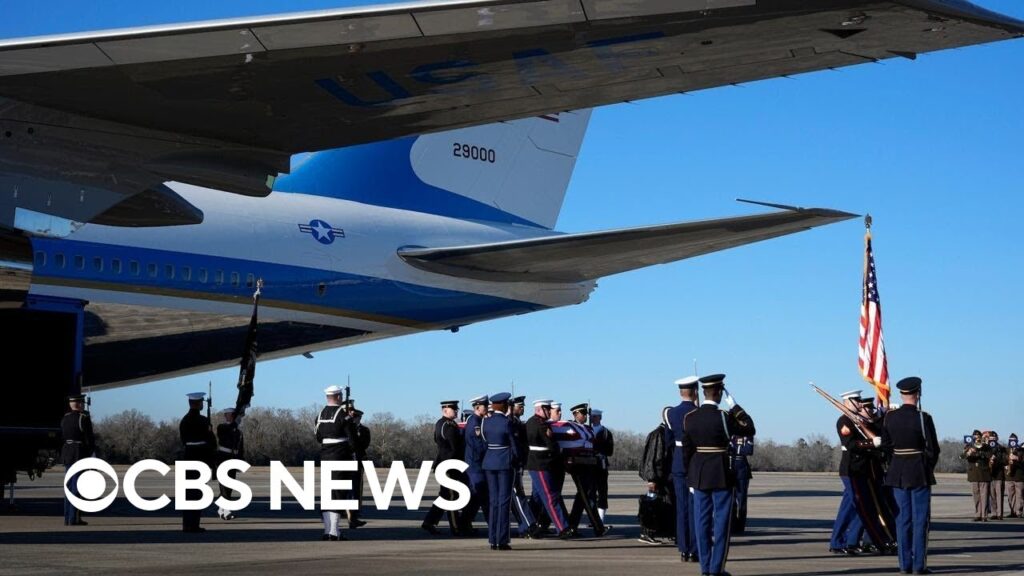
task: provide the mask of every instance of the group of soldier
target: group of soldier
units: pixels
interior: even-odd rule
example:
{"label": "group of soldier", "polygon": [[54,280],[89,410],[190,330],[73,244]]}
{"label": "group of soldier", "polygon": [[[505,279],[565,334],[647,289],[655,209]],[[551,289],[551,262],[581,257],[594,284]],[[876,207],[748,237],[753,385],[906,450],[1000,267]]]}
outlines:
{"label": "group of soldier", "polygon": [[[436,462],[454,459],[464,461],[468,467],[461,479],[470,489],[470,501],[462,510],[445,512],[434,505],[423,520],[422,528],[432,534],[439,534],[438,523],[446,516],[451,536],[469,536],[473,534],[472,523],[481,508],[488,527],[488,540],[492,550],[511,550],[511,520],[514,515],[520,538],[539,538],[552,533],[563,539],[579,536],[579,524],[585,511],[596,536],[601,537],[612,528],[603,522],[607,508],[608,460],[614,449],[613,435],[602,423],[602,411],[590,409],[588,402],[571,407],[572,420],[563,421],[561,403],[546,399],[533,400],[533,415],[524,423],[526,396],[513,397],[507,392],[470,399],[471,409],[461,424],[457,419],[459,412],[458,400],[440,402],[442,415],[435,424],[434,437],[437,448]],[[571,508],[563,501],[562,494],[566,474],[572,479],[576,490]],[[522,476],[528,471],[532,482],[532,494],[527,495]],[[454,495],[442,486],[441,497],[454,501]]]}
{"label": "group of soldier", "polygon": [[[666,524],[655,518],[647,520],[643,500],[641,504],[642,542],[658,544],[657,532],[674,535],[681,562],[698,562],[702,574],[728,574],[724,570],[728,554],[730,535],[744,531],[746,520],[746,499],[751,475],[747,457],[751,453],[756,430],[749,414],[739,406],[725,388],[725,374],[713,374],[702,378],[688,377],[676,381],[681,402],[662,411],[662,424],[648,436],[641,476],[647,483],[652,503],[666,498],[673,521]],[[698,404],[698,387],[702,388],[704,400]]]}
{"label": "group of soldier", "polygon": [[844,491],[833,529],[829,552],[842,555],[855,555],[865,553],[896,554],[901,574],[927,574],[931,572],[927,565],[927,547],[930,522],[931,488],[936,483],[934,473],[940,450],[932,417],[921,409],[922,379],[908,376],[895,385],[900,393],[901,405],[884,413],[877,408],[873,398],[862,398],[860,390],[843,393],[844,415],[838,419],[836,426],[843,452],[840,470]]}
{"label": "group of soldier", "polygon": [[[1024,517],[1024,451],[1020,446],[1016,434],[1010,434],[1007,446],[1000,445],[998,434],[994,431],[984,431],[974,430],[973,434],[965,438],[965,445],[961,456],[967,463],[967,480],[971,483],[974,505],[974,521],[1001,520],[1005,518],[1017,518]],[[1004,506],[1004,496],[1009,510],[1008,515]]]}
{"label": "group of soldier", "polygon": [[[492,550],[510,550],[511,520],[514,515],[521,538],[538,538],[552,532],[562,539],[578,536],[582,513],[586,513],[596,536],[602,536],[612,528],[604,523],[607,508],[608,460],[615,446],[611,432],[602,425],[602,414],[584,402],[571,407],[572,419],[562,421],[561,404],[547,399],[533,400],[533,414],[524,424],[525,398],[505,392],[471,399],[472,411],[459,423],[459,401],[441,401],[442,416],[435,424],[436,461],[460,459],[468,465],[463,480],[471,492],[468,506],[450,513],[432,506],[421,526],[433,535],[446,513],[452,536],[470,536],[477,513],[482,509]],[[897,553],[901,573],[929,574],[926,562],[930,499],[939,449],[932,417],[920,408],[922,380],[913,376],[897,383],[903,405],[882,415],[873,400],[853,391],[843,394],[844,414],[836,423],[843,453],[840,471],[844,489],[830,544],[830,552],[847,555],[868,552]],[[701,574],[724,575],[731,533],[744,529],[750,469],[746,461],[755,433],[754,422],[726,390],[722,373],[699,378],[689,377],[676,381],[682,402],[664,410],[662,430],[671,477],[647,477],[650,489],[669,493],[674,507],[676,544],[683,562],[700,562]],[[1009,517],[1019,517],[1024,503],[1023,455],[1013,435],[1008,449],[999,445],[995,433],[974,432],[962,455],[969,463],[968,479],[974,486],[976,520],[1003,518],[1003,482],[1010,479]],[[244,439],[233,409],[222,410],[223,420],[214,433],[209,418],[202,414],[204,393],[188,394],[189,410],[179,425],[185,458],[215,466],[222,460],[244,458]],[[316,431],[321,460],[365,460],[369,433],[352,401],[342,399],[342,388],[333,385],[325,390],[326,406],[317,414]],[[95,442],[82,395],[68,397],[70,410],[62,420],[62,463],[67,467],[94,452]],[[342,540],[340,512],[323,511],[323,540]],[[334,499],[362,499],[362,473],[343,473],[353,482],[350,494],[332,494]],[[183,531],[200,533],[200,511],[183,511]],[[567,473],[577,489],[570,509],[563,500],[562,491]],[[65,504],[65,525],[84,525],[73,506]],[[357,509],[349,512],[349,528],[365,525]],[[523,482],[524,471],[529,471],[533,493],[527,497]],[[442,487],[441,497],[455,501],[454,494]],[[235,515],[222,508],[220,518],[230,521]],[[68,489],[75,494],[76,478],[69,478]],[[221,494],[231,500],[231,490],[221,485]],[[698,405],[697,387],[702,388],[704,400]]]}

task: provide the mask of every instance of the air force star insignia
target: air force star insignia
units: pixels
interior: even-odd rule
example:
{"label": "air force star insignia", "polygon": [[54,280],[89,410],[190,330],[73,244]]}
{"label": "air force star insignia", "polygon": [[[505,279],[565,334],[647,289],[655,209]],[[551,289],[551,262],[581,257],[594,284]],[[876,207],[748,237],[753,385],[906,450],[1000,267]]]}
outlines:
{"label": "air force star insignia", "polygon": [[344,238],[345,234],[343,229],[333,227],[324,221],[317,219],[313,219],[307,224],[298,224],[299,230],[303,233],[309,234],[315,239],[322,244],[328,245],[333,243],[336,238]]}

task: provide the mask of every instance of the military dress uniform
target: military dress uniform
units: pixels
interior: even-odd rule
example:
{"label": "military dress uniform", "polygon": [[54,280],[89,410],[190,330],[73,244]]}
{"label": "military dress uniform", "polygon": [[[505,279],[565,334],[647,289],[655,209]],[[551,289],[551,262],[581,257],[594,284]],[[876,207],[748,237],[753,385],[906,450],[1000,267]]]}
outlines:
{"label": "military dress uniform", "polygon": [[991,477],[990,459],[992,455],[991,450],[987,443],[982,442],[980,431],[975,431],[972,444],[965,446],[961,458],[967,461],[967,481],[971,484],[974,507],[974,521],[987,521],[987,513],[989,501]]}
{"label": "military dress uniform", "polygon": [[[575,534],[583,513],[587,513],[596,536],[603,536],[611,528],[604,525],[603,521],[597,511],[597,472],[598,462],[594,447],[594,432],[590,426],[574,421],[560,422],[553,426],[553,429],[568,431],[563,435],[556,431],[555,436],[559,443],[566,464],[565,469],[573,480],[576,491],[568,518],[570,528]],[[587,413],[589,406],[585,403],[574,406],[571,410],[574,416],[578,413]]]}
{"label": "military dress uniform", "polygon": [[750,482],[752,478],[752,472],[748,459],[753,449],[753,436],[742,434],[731,437],[730,453],[732,466],[736,479],[735,499],[733,509],[733,520],[731,526],[731,532],[736,535],[745,532],[747,513],[747,505]]}
{"label": "military dress uniform", "polygon": [[[217,453],[219,462],[235,459],[244,460],[244,437],[237,419],[230,422],[223,422],[217,426],[216,434],[218,443]],[[219,488],[221,496],[226,499],[233,499],[233,490],[221,484]],[[221,519],[230,520],[236,517],[234,513],[222,508],[217,511]],[[235,479],[240,471],[233,469],[228,472],[230,478]],[[235,414],[234,408],[229,408],[222,411],[222,414]]]}
{"label": "military dress uniform", "polygon": [[[849,468],[851,449],[856,449],[855,445],[859,438],[854,424],[848,416],[842,414],[836,422],[836,428],[842,452],[838,475],[843,485],[843,493],[834,523],[830,542],[829,551],[835,553],[852,553],[852,549],[859,544],[863,531],[863,526],[855,505],[853,489],[849,476]],[[841,394],[844,400],[860,399],[861,390],[853,390]]]}
{"label": "military dress uniform", "polygon": [[[698,407],[693,401],[683,400],[676,406],[667,410],[667,434],[666,443],[672,450],[671,474],[676,513],[676,543],[682,562],[698,561],[696,537],[694,529],[693,496],[688,489],[686,460],[683,451],[684,422],[686,415]],[[675,381],[679,390],[690,390],[695,393],[700,381],[695,375]]]}
{"label": "military dress uniform", "polygon": [[[184,447],[184,460],[203,462],[212,468],[216,465],[216,439],[209,419],[201,413],[201,405],[206,393],[199,392],[189,394],[190,409],[180,422],[179,429],[181,441]],[[182,510],[183,532],[201,532],[205,531],[200,525],[202,510]],[[200,498],[203,494],[198,490],[186,490],[186,498],[192,500]],[[190,470],[185,477],[193,480],[199,478],[199,472]]]}
{"label": "military dress uniform", "polygon": [[[464,430],[465,444],[465,453],[464,460],[468,466],[466,474],[471,495],[470,501],[462,511],[460,518],[463,534],[472,535],[473,525],[477,512],[482,509],[486,523],[489,511],[486,475],[483,470],[482,463],[486,450],[486,445],[480,436],[480,432],[483,419],[474,412],[467,418]],[[469,400],[474,408],[481,405],[487,406],[488,396],[484,395]]]}
{"label": "military dress uniform", "polygon": [[[526,436],[526,426],[517,415],[513,415],[509,418],[517,451],[517,458],[514,464],[512,509],[518,524],[518,533],[520,537],[531,538],[537,534],[538,530],[536,519],[523,483],[523,475],[529,453],[529,446]],[[525,396],[519,396],[512,399],[514,406],[522,406],[525,402]]]}
{"label": "military dress uniform", "polygon": [[[543,511],[554,525],[560,536],[567,537],[570,533],[564,504],[560,492],[555,490],[553,475],[560,472],[564,474],[559,447],[551,430],[551,422],[535,414],[526,422],[526,436],[529,452],[526,467],[530,474],[533,488],[532,497],[537,509]],[[534,400],[534,406],[551,406],[551,400]]]}
{"label": "military dress uniform", "polygon": [[[731,459],[729,451],[732,435],[753,435],[755,430],[753,421],[739,405],[734,405],[728,412],[722,411],[714,401],[705,400],[699,408],[690,412],[684,419],[683,452],[688,464],[687,476],[688,486],[694,490],[694,511],[697,545],[702,574],[723,574],[728,552],[735,483],[735,473],[730,469]],[[723,387],[724,375],[717,374],[702,377],[700,381],[707,397],[710,389]]]}
{"label": "military dress uniform", "polygon": [[[437,449],[434,467],[447,460],[461,460],[465,452],[463,434],[454,418],[442,417],[436,421],[434,428],[434,441]],[[447,517],[451,535],[456,536],[460,531],[460,522],[456,511],[445,511],[436,505],[432,505],[422,524],[423,529],[433,534],[437,533],[437,525],[443,515]],[[447,500],[452,501],[456,500],[455,494],[447,487],[441,486],[439,490],[440,496]],[[441,408],[451,408],[458,414],[458,400],[450,400],[441,402]],[[465,482],[465,477],[463,473],[454,470],[448,473],[451,478]]]}
{"label": "military dress uniform", "polygon": [[[71,410],[64,415],[61,421],[61,450],[60,459],[66,470],[78,461],[92,456],[95,451],[95,441],[91,419],[87,412],[75,410]],[[65,497],[64,504],[64,525],[87,525],[80,517],[80,511]],[[80,497],[77,485],[80,472],[67,480],[68,489],[74,495]],[[84,402],[84,395],[73,395],[68,397],[68,402]]]}
{"label": "military dress uniform", "polygon": [[[930,519],[931,486],[935,484],[934,468],[938,460],[939,447],[932,417],[914,404],[904,403],[900,408],[887,412],[883,423],[881,447],[893,456],[885,478],[885,485],[891,486],[898,508],[896,520],[899,566],[901,572],[923,574],[931,572],[927,569],[927,543]],[[921,378],[911,377],[897,382],[897,388],[905,395],[919,394],[921,388]]]}
{"label": "military dress uniform", "polygon": [[[493,414],[482,421],[480,435],[486,446],[486,451],[482,461],[482,468],[486,475],[489,499],[488,528],[488,540],[492,550],[510,550],[510,513],[514,464],[518,459],[518,449],[514,437],[512,424],[503,411],[496,410]],[[511,394],[504,392],[489,397],[491,405],[505,406],[511,398]]]}
{"label": "military dress uniform", "polygon": [[[320,446],[320,462],[329,461],[354,461],[354,449],[352,441],[355,434],[354,426],[344,406],[328,404],[318,414],[316,425],[316,439]],[[324,530],[322,540],[346,540],[340,531],[340,513],[336,511],[321,511]],[[340,396],[342,389],[338,386],[331,386],[324,390],[328,399]],[[350,472],[333,472],[331,480],[340,479],[353,479],[354,474]],[[337,500],[344,499],[348,490],[332,490],[331,498]]]}
{"label": "military dress uniform", "polygon": [[[368,453],[371,442],[371,433],[369,428],[361,423],[361,419],[364,413],[359,410],[353,410],[354,426],[353,447],[355,461],[362,462],[369,459]],[[354,474],[353,497],[357,504],[357,508],[349,511],[349,527],[355,529],[367,523],[360,519],[365,484],[363,471],[360,470]]]}
{"label": "military dress uniform", "polygon": [[[608,486],[610,459],[614,453],[614,436],[610,429],[601,424],[592,424],[594,435],[594,448],[598,461],[596,472],[596,484],[598,513],[603,523],[609,505],[608,500]],[[599,410],[591,409],[591,417],[600,417],[604,414]]]}

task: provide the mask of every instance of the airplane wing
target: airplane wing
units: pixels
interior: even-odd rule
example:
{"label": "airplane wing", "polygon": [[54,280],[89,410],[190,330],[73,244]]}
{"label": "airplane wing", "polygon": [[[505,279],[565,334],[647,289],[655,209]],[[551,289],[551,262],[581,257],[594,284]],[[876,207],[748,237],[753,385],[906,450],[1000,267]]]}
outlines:
{"label": "airplane wing", "polygon": [[[0,185],[21,187],[22,201],[80,221],[178,223],[196,221],[194,210],[159,186],[170,179],[255,196],[268,194],[276,174],[287,171],[290,154],[337,147],[832,68],[1016,37],[1024,33],[1024,23],[957,0],[446,0],[0,41]],[[127,196],[149,190],[134,206],[119,204]],[[68,198],[67,206],[55,206],[55,196]]]}
{"label": "airplane wing", "polygon": [[794,208],[783,211],[749,216],[546,237],[468,246],[433,248],[403,248],[398,255],[409,264],[424,270],[456,277],[505,282],[547,282],[558,283],[581,282],[657,264],[662,264],[769,239],[856,217],[855,214],[819,208]]}

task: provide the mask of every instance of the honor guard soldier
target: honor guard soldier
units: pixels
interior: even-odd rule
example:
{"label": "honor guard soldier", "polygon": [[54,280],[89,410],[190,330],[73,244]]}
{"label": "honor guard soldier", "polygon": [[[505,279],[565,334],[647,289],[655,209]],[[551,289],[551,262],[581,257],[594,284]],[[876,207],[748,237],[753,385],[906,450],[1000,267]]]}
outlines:
{"label": "honor guard soldier", "polygon": [[[209,419],[201,413],[205,395],[202,391],[188,394],[189,411],[182,419],[179,426],[181,442],[184,446],[184,460],[203,462],[210,467],[214,467],[216,440]],[[183,531],[189,533],[198,533],[206,530],[200,527],[201,510],[183,510]],[[186,490],[186,498],[192,500],[200,498],[203,494],[198,490]],[[200,474],[196,471],[189,471],[185,474],[187,479],[198,479]]]}
{"label": "honor guard soldier", "polygon": [[[571,407],[573,421],[558,425],[559,428],[567,427],[572,433],[568,439],[559,441],[566,464],[566,470],[571,476],[577,491],[568,517],[570,528],[574,533],[578,533],[578,526],[584,510],[590,519],[595,535],[599,537],[605,535],[612,527],[604,525],[597,511],[597,495],[596,476],[598,463],[594,445],[594,432],[588,424],[589,406],[586,402]],[[561,435],[556,432],[556,440]]]}
{"label": "honor guard soldier", "polygon": [[991,474],[989,463],[991,456],[991,449],[987,443],[983,441],[982,433],[978,430],[974,430],[970,442],[966,444],[961,458],[967,460],[967,480],[971,484],[975,514],[973,521],[987,521],[987,513],[989,501]]}
{"label": "honor guard soldier", "polygon": [[673,493],[676,512],[676,541],[682,562],[697,562],[698,556],[694,529],[693,496],[689,490],[687,480],[687,463],[682,449],[685,417],[692,411],[697,409],[697,389],[700,379],[694,375],[675,381],[682,401],[676,406],[668,409],[666,421],[667,429],[666,445],[672,447],[671,471]]}
{"label": "honor guard soldier", "polygon": [[[63,417],[61,423],[61,462],[68,470],[75,462],[92,456],[95,450],[95,442],[91,420],[88,413],[84,411],[85,395],[76,394],[68,397],[69,410]],[[65,526],[76,525],[88,525],[81,519],[79,510],[65,497],[64,504],[64,522]],[[81,497],[78,491],[78,479],[81,473],[77,473],[67,481],[68,490],[77,497]]]}
{"label": "honor guard soldier", "polygon": [[[234,408],[225,408],[221,413],[225,421],[218,425],[216,432],[217,437],[219,462],[235,459],[244,460],[244,440],[242,431],[236,418],[236,412]],[[223,508],[218,508],[218,514],[222,520],[233,520],[236,516],[233,512]],[[233,491],[225,486],[220,485],[220,495],[226,499],[233,499]],[[228,472],[229,477],[233,479],[237,477],[238,469],[233,469]]]}
{"label": "honor guard soldier", "polygon": [[482,467],[486,475],[489,499],[488,528],[488,540],[492,550],[510,550],[510,520],[509,516],[512,497],[513,468],[519,457],[512,424],[506,414],[511,394],[504,392],[493,395],[489,400],[494,413],[481,422],[481,438],[487,447],[482,463]]}
{"label": "honor guard soldier", "polygon": [[518,396],[512,399],[512,411],[509,420],[512,426],[518,457],[514,464],[512,508],[517,520],[519,537],[532,538],[536,536],[539,530],[530,502],[523,483],[523,474],[529,453],[529,445],[526,438],[526,427],[521,418],[525,411],[525,396]]}
{"label": "honor guard soldier", "polygon": [[[458,400],[448,400],[440,402],[442,415],[435,424],[434,431],[434,439],[437,449],[434,467],[447,460],[462,460],[464,453],[464,443],[463,434],[458,425],[456,418],[459,413]],[[432,505],[421,526],[425,531],[435,535],[439,533],[437,526],[442,516],[447,515],[451,536],[459,535],[461,529],[459,519],[455,511],[444,511],[436,505]],[[449,488],[441,486],[439,490],[441,497],[454,502],[455,496]],[[456,470],[449,473],[451,478],[465,481],[464,475]]]}
{"label": "honor guard soldier", "polygon": [[[340,397],[342,390],[341,386],[332,385],[324,390],[327,405],[320,411],[316,425],[316,438],[320,446],[320,461],[355,461],[352,440],[355,434],[354,426],[343,405]],[[332,510],[322,512],[324,533],[321,540],[347,540],[340,532],[340,512]],[[333,490],[330,497],[336,500],[345,499],[346,490]],[[336,475],[340,474],[342,479],[352,479],[354,474],[334,472],[331,480],[337,479]]]}
{"label": "honor guard soldier", "polygon": [[553,481],[553,471],[562,471],[562,465],[558,445],[551,430],[551,400],[541,399],[534,401],[534,415],[526,422],[526,435],[529,453],[526,466],[532,481],[532,498],[538,510],[543,510],[549,521],[553,522],[560,538],[571,537],[564,505],[560,493],[554,490]]}
{"label": "honor guard soldier", "polygon": [[464,430],[465,444],[465,461],[468,466],[466,473],[471,494],[470,503],[463,509],[460,519],[462,523],[462,534],[470,537],[473,533],[473,524],[478,510],[483,510],[485,521],[489,512],[489,501],[486,477],[482,467],[483,458],[486,452],[486,445],[480,436],[482,423],[488,413],[488,395],[481,395],[470,400],[473,412],[467,419]]}
{"label": "honor guard soldier", "polygon": [[608,494],[609,460],[614,452],[614,438],[612,432],[602,424],[603,414],[602,410],[591,409],[590,415],[592,428],[594,432],[594,447],[598,460],[596,484],[598,513],[603,523],[608,507]]}
{"label": "honor guard soldier", "polygon": [[[364,412],[355,408],[354,401],[350,399],[347,406],[348,414],[354,429],[353,444],[354,456],[357,462],[368,460],[368,452],[371,441],[371,434],[369,428],[362,424],[362,419]],[[348,511],[349,529],[355,529],[363,526],[367,523],[360,518],[362,505],[364,486],[364,475],[361,470],[354,474],[353,494],[358,508]]]}
{"label": "honor guard soldier", "polygon": [[927,574],[927,543],[929,527],[931,486],[935,484],[934,468],[938,460],[939,447],[932,417],[920,409],[922,381],[919,377],[907,377],[896,383],[901,395],[902,405],[886,414],[882,428],[881,447],[893,456],[885,478],[885,485],[890,486],[898,507],[896,521],[900,573]]}
{"label": "honor guard soldier", "polygon": [[752,429],[749,433],[736,434],[732,436],[730,450],[732,468],[736,478],[735,499],[733,507],[733,519],[730,527],[732,534],[741,534],[745,532],[747,513],[747,506],[750,482],[752,478],[752,472],[749,464],[748,457],[753,454],[754,442],[754,437]]}
{"label": "honor guard soldier", "polygon": [[[753,435],[755,431],[753,421],[724,389],[724,374],[714,374],[699,379],[705,396],[700,407],[685,416],[682,450],[688,464],[687,481],[694,494],[694,513],[697,545],[702,574],[728,575],[724,570],[728,552],[734,495],[735,475],[730,467],[731,461],[729,450],[732,437],[736,435]],[[718,408],[723,400],[731,409],[727,412]]]}
{"label": "honor guard soldier", "polygon": [[[863,530],[862,524],[854,502],[854,494],[849,475],[850,448],[859,439],[853,422],[847,415],[841,415],[836,422],[836,427],[842,452],[839,470],[839,476],[843,486],[843,492],[833,527],[830,543],[829,553],[851,555],[857,553],[856,548],[860,541]],[[857,411],[862,390],[852,390],[845,392],[841,395],[845,406],[851,410]]]}

